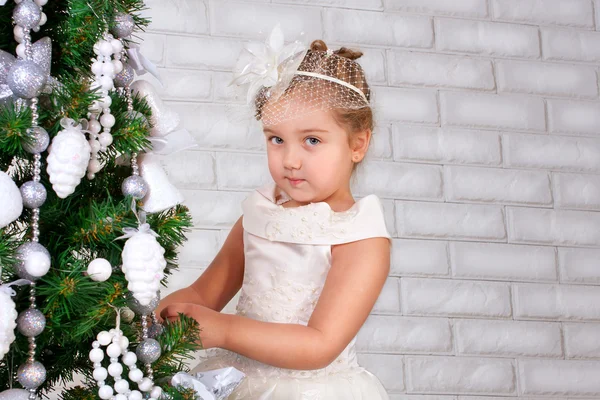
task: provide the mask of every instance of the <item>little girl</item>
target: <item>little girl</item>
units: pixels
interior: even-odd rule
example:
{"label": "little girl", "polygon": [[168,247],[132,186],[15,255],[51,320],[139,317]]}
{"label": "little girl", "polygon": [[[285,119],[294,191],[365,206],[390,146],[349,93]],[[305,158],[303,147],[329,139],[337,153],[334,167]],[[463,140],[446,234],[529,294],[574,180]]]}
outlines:
{"label": "little girl", "polygon": [[[273,181],[251,193],[242,204],[243,214],[235,224],[219,253],[203,274],[188,287],[173,293],[162,300],[157,311],[164,319],[175,319],[180,312],[198,320],[202,329],[201,340],[209,355],[192,373],[233,366],[247,375],[228,399],[277,400],[373,400],[388,399],[385,389],[377,378],[358,364],[355,349],[356,335],[374,306],[389,272],[390,262],[390,236],[387,231],[379,198],[372,194],[355,202],[350,191],[350,179],[356,165],[365,157],[373,128],[370,93],[362,68],[354,60],[363,54],[342,48],[332,53],[322,41],[314,41],[309,49],[280,63],[275,72],[278,76],[269,87],[264,85],[251,96],[257,117],[262,123],[267,144],[268,165]],[[241,288],[236,315],[219,313]]]}

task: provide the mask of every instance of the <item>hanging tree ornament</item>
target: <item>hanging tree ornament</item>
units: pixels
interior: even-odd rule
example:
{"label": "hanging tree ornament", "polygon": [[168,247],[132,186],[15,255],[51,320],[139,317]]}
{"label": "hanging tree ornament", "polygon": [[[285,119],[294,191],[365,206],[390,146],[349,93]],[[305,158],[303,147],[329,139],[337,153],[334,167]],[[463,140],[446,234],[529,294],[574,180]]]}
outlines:
{"label": "hanging tree ornament", "polygon": [[63,118],[60,123],[63,128],[53,139],[49,151],[47,171],[54,190],[60,198],[65,198],[74,192],[81,179],[85,174],[90,158],[91,149],[80,124],[69,118]]}
{"label": "hanging tree ornament", "polygon": [[14,221],[21,215],[23,208],[23,203],[19,189],[9,175],[1,171],[0,172],[0,229],[8,225]]}
{"label": "hanging tree ornament", "polygon": [[16,320],[18,316],[12,297],[16,295],[16,293],[10,286],[17,283],[13,281],[13,283],[0,286],[0,361],[8,353],[10,346],[15,339],[14,331],[17,325]]}
{"label": "hanging tree ornament", "polygon": [[108,280],[112,273],[112,267],[109,261],[103,258],[98,258],[89,263],[87,270],[87,273],[91,279],[98,282],[102,282]]}

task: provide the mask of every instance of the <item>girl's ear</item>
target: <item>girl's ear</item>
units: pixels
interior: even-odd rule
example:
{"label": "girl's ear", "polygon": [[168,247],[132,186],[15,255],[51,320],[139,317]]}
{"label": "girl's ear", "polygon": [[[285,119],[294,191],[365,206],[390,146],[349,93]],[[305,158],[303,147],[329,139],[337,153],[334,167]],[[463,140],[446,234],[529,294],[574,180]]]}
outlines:
{"label": "girl's ear", "polygon": [[371,130],[367,129],[353,134],[351,142],[351,153],[352,161],[357,163],[363,160],[365,156],[369,146],[372,134]]}

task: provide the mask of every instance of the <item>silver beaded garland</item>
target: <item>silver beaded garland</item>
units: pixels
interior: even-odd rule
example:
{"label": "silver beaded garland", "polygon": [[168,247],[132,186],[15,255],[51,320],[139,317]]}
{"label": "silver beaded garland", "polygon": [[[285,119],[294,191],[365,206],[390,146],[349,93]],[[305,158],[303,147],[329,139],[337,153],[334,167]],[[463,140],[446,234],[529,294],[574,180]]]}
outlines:
{"label": "silver beaded garland", "polygon": [[148,328],[148,337],[154,339],[155,339],[161,335],[164,331],[164,326],[155,322],[154,321],[153,325]]}
{"label": "silver beaded garland", "polygon": [[17,372],[17,380],[24,388],[29,389],[36,389],[45,381],[46,377],[46,369],[40,362],[34,361],[23,364],[20,366]]}
{"label": "silver beaded garland", "polygon": [[122,71],[117,74],[114,79],[114,83],[116,87],[125,87],[130,85],[133,81],[135,77],[135,72],[133,68],[128,63],[124,63]]}
{"label": "silver beaded garland", "polygon": [[145,197],[148,192],[148,185],[142,177],[138,175],[132,175],[124,180],[122,184],[122,190],[123,194],[127,196],[131,196],[137,199],[141,199]]}
{"label": "silver beaded garland", "polygon": [[23,205],[28,208],[32,209],[41,207],[45,202],[47,197],[47,193],[45,188],[40,182],[30,181],[23,184],[20,189],[23,201]]}
{"label": "silver beaded garland", "polygon": [[46,77],[42,68],[32,61],[28,60],[21,60],[14,63],[7,77],[7,84],[14,94],[19,97],[25,99],[31,99],[38,96],[46,83]]}
{"label": "silver beaded garland", "polygon": [[27,129],[28,140],[23,143],[24,150],[31,154],[42,153],[48,148],[50,141],[49,135],[45,129],[39,126],[35,126]]}
{"label": "silver beaded garland", "polygon": [[161,353],[161,348],[160,344],[156,339],[148,338],[139,344],[136,350],[136,354],[139,360],[145,364],[149,364],[155,362],[160,357]]}
{"label": "silver beaded garland", "polygon": [[121,38],[125,38],[129,36],[133,33],[135,26],[134,19],[132,15],[125,13],[120,12],[115,15],[114,20],[114,25],[111,31],[116,37]]}
{"label": "silver beaded garland", "polygon": [[20,333],[27,337],[33,337],[37,336],[42,333],[46,325],[46,319],[43,313],[37,309],[30,308],[20,313],[17,319],[17,328]]}
{"label": "silver beaded garland", "polygon": [[141,305],[138,301],[132,294],[131,292],[128,292],[127,297],[127,305],[135,314],[140,315],[148,315],[152,313],[158,306],[160,300],[159,291],[155,298],[146,306]]}
{"label": "silver beaded garland", "polygon": [[15,8],[13,12],[13,20],[15,24],[21,26],[26,29],[32,29],[39,25],[41,18],[41,10],[39,6],[32,0],[22,0]]}

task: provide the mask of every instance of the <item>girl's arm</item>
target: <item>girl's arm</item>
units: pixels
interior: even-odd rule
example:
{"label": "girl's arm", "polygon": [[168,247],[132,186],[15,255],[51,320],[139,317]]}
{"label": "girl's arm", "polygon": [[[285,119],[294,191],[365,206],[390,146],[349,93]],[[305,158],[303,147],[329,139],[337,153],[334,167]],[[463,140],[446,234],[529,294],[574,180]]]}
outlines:
{"label": "girl's arm", "polygon": [[201,340],[205,347],[221,347],[273,366],[292,369],[318,369],[329,365],[344,349],[357,333],[366,320],[380,293],[388,275],[390,266],[390,241],[385,238],[373,238],[332,247],[332,263],[322,293],[307,325],[264,322],[237,315],[223,314],[198,306],[181,304],[169,307],[164,313],[166,318],[177,318],[177,313],[184,313],[197,319],[202,329]]}
{"label": "girl's arm", "polygon": [[196,281],[189,286],[174,292],[162,299],[156,311],[157,316],[168,305],[176,303],[191,303],[204,306],[220,312],[241,288],[244,274],[244,258],[242,216],[234,225],[221,249],[209,266]]}

